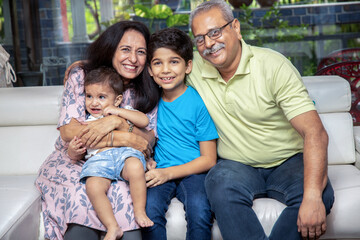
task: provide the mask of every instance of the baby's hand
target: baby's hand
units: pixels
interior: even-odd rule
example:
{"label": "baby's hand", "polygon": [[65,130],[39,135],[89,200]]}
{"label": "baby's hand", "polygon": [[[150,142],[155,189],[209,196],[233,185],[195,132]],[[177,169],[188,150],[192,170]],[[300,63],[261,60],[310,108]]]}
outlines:
{"label": "baby's hand", "polygon": [[106,107],[103,112],[104,117],[105,116],[112,115],[118,115],[119,108],[113,105],[109,105],[111,106]]}
{"label": "baby's hand", "polygon": [[68,149],[68,155],[73,159],[81,159],[83,155],[86,151],[86,147],[84,147],[82,141],[81,143],[81,139],[76,136],[70,141]]}

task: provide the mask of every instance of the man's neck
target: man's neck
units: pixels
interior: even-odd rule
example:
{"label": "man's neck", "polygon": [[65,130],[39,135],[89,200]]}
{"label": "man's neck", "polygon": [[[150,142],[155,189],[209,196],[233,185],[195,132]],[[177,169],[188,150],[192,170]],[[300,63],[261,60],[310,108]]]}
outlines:
{"label": "man's neck", "polygon": [[242,52],[242,47],[240,47],[239,50],[238,54],[236,54],[236,56],[234,60],[229,67],[225,68],[217,68],[221,76],[225,82],[227,82],[233,77],[237,70],[240,63]]}

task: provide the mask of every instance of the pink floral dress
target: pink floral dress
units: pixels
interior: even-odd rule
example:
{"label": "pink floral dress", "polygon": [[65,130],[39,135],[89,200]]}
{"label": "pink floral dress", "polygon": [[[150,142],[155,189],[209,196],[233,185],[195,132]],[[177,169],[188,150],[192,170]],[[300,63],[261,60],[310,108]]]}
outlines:
{"label": "pink floral dress", "polygon": [[[55,145],[55,149],[51,155],[47,158],[40,168],[38,177],[35,183],[41,194],[42,207],[45,229],[45,238],[62,240],[64,234],[67,229],[67,224],[74,223],[104,231],[106,230],[98,218],[86,194],[85,185],[79,182],[79,176],[84,162],[80,161],[73,163],[67,154],[68,143],[64,142],[59,135]],[[62,104],[58,127],[68,124],[72,118],[76,119],[81,122],[85,121],[84,73],[79,67],[72,70],[64,89]],[[113,182],[108,192],[108,196],[112,205],[115,216],[119,225],[124,231],[133,230],[139,228],[135,221],[132,202],[128,186],[124,181]],[[124,99],[122,105],[128,105],[133,106],[133,98],[134,94],[131,90],[127,90],[124,94]],[[153,129],[156,125],[156,119],[157,107],[152,111],[148,115],[150,122],[148,130]]]}

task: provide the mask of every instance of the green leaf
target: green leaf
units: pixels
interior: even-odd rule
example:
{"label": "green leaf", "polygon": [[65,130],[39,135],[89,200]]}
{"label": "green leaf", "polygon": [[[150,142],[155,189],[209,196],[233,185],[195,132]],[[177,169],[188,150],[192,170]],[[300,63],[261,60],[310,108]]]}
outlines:
{"label": "green leaf", "polygon": [[154,18],[160,19],[164,19],[168,18],[168,17],[173,15],[173,13],[170,7],[164,4],[156,4],[158,5],[154,5],[150,10],[151,13]]}
{"label": "green leaf", "polygon": [[135,4],[133,7],[135,15],[140,17],[147,18],[149,19],[153,17],[153,15],[151,13],[150,9],[143,5],[139,4]]}
{"label": "green leaf", "polygon": [[179,26],[185,26],[189,24],[189,15],[187,14],[177,14],[169,17],[166,21],[166,23],[168,27]]}

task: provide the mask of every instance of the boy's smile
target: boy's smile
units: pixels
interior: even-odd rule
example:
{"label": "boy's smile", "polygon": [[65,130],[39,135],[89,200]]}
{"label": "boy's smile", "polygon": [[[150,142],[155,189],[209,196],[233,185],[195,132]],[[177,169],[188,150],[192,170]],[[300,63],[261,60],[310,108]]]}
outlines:
{"label": "boy's smile", "polygon": [[182,57],[172,50],[167,48],[159,48],[154,52],[153,57],[150,63],[149,71],[154,80],[163,90],[163,98],[169,99],[175,99],[179,96],[186,90],[185,79],[185,75],[191,72],[192,66],[192,61],[190,61],[186,64],[184,59]]}

